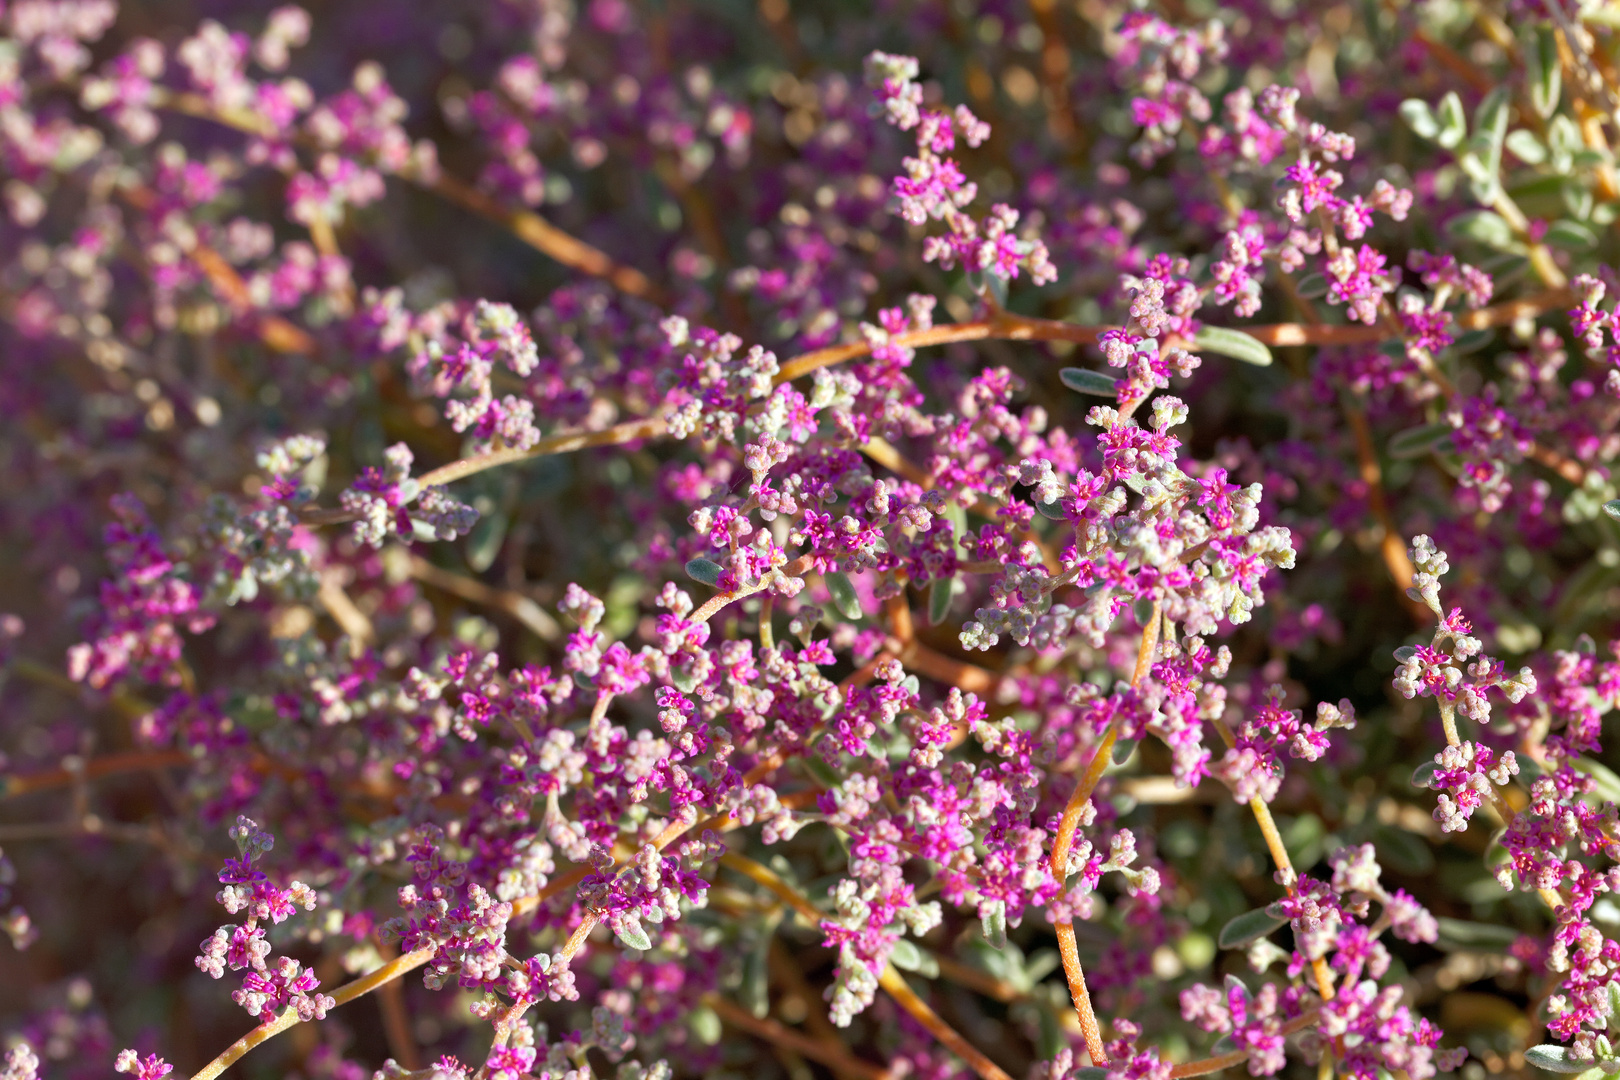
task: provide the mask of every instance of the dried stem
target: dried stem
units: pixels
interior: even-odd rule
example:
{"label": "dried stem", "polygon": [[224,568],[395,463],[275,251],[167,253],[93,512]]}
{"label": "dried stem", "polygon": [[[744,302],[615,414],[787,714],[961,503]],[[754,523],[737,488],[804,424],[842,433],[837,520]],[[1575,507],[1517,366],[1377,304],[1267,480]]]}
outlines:
{"label": "dried stem", "polygon": [[[1291,859],[1267,804],[1261,797],[1255,795],[1248,804],[1259,826],[1271,856],[1284,882],[1285,891],[1291,897],[1295,894],[1298,875],[1291,863]],[[1315,958],[1310,962],[1319,993],[1325,1001],[1334,998],[1333,976],[1324,958]],[[1221,719],[1217,718],[1213,722],[1228,749],[1235,747],[1235,739],[1229,726]]]}
{"label": "dried stem", "polygon": [[[1118,732],[1117,723],[1111,722],[1069,799],[1059,824],[1049,864],[1052,877],[1061,884],[1066,881],[1068,857],[1082,812],[1109,763]],[[1072,920],[1065,918],[1057,923],[1056,929],[1063,966],[1088,1052],[1094,1065],[1106,1065],[1107,1059],[1100,1028],[1085,982]],[[1155,602],[1144,630],[1131,685],[1138,688],[1149,673],[1158,642],[1162,618],[1161,606]]]}
{"label": "dried stem", "polygon": [[663,290],[640,271],[618,263],[605,253],[577,239],[530,211],[508,209],[489,196],[454,177],[442,173],[431,181],[420,182],[423,188],[506,228],[518,239],[565,266],[604,280],[626,294],[647,300],[660,306],[667,306],[669,301]]}
{"label": "dried stem", "polygon": [[840,1044],[836,1046],[803,1034],[772,1018],[757,1018],[747,1010],[714,994],[708,994],[702,999],[726,1023],[772,1044],[790,1050],[827,1066],[837,1073],[866,1080],[889,1080],[891,1074],[887,1069],[858,1058]]}
{"label": "dried stem", "polygon": [[[258,1026],[238,1040],[193,1076],[191,1080],[213,1080],[251,1050],[299,1023],[297,1009],[290,1007],[279,1016]],[[374,971],[335,990],[331,996],[339,1007],[380,987],[427,963],[434,956],[437,946],[425,946],[386,963]]]}
{"label": "dried stem", "polygon": [[926,1002],[921,999],[893,966],[889,964],[879,977],[879,984],[896,1002],[928,1030],[942,1044],[969,1064],[982,1080],[1012,1080],[1008,1074],[945,1022]]}
{"label": "dried stem", "polygon": [[[901,1006],[933,1034],[941,1043],[968,1063],[983,1080],[1010,1080],[1009,1076],[947,1024],[910,988],[891,965],[879,976],[879,983]],[[744,856],[728,852],[719,858],[722,865],[751,879],[787,903],[813,926],[819,925],[825,916],[806,897],[772,870]]]}
{"label": "dried stem", "polygon": [[[661,437],[668,433],[667,424],[660,417],[644,417],[592,432],[567,432],[543,438],[528,449],[504,448],[447,464],[418,478],[422,487],[444,485],[488,469],[540,457]],[[956,342],[987,340],[1033,340],[1095,343],[1098,333],[1111,328],[1031,318],[1004,312],[992,319],[938,326],[892,337],[894,345],[912,348]],[[1380,326],[1276,324],[1234,328],[1268,345],[1374,344],[1399,336]],[[1466,330],[1502,325],[1568,304],[1573,299],[1569,289],[1559,288],[1493,307],[1457,315],[1457,323]],[[820,369],[870,355],[874,345],[864,341],[815,350],[783,363],[774,380],[778,385]],[[307,508],[300,515],[310,524],[330,524],[354,520],[354,514],[341,509]],[[862,448],[887,468],[893,461],[897,474],[906,475],[903,461],[891,452],[883,458],[885,447],[874,442]]]}
{"label": "dried stem", "polygon": [[[565,266],[605,280],[622,292],[666,307],[668,300],[661,289],[639,270],[619,264],[605,253],[557,228],[529,210],[509,210],[491,197],[460,180],[442,173],[432,179],[405,177],[430,192],[508,229],[516,238]],[[280,135],[265,119],[248,109],[221,109],[199,94],[154,87],[150,103],[156,107],[205,120],[261,137],[272,137]],[[294,327],[295,334],[308,335]]]}
{"label": "dried stem", "polygon": [[[421,1056],[413,1035],[404,996],[404,987],[401,981],[395,980],[382,985],[378,992],[378,1003],[385,1035],[390,1053],[397,1062],[407,1070],[414,1070],[421,1067]],[[384,960],[392,960],[391,949],[383,952]]]}
{"label": "dried stem", "polygon": [[[1174,1066],[1169,1075],[1176,1080],[1215,1073],[1245,1063],[1249,1057],[1248,1051],[1237,1050],[1222,1055]],[[1301,1015],[1283,1024],[1279,1032],[1286,1036],[1307,1028],[1316,1022],[1320,1013],[1320,1007],[1313,1007]]]}
{"label": "dried stem", "polygon": [[68,786],[79,781],[134,772],[142,772],[194,763],[190,755],[180,751],[135,751],[108,755],[88,760],[76,769],[60,768],[35,773],[0,778],[0,800]]}
{"label": "dried stem", "polygon": [[1381,530],[1380,553],[1397,590],[1403,605],[1416,622],[1426,625],[1430,617],[1427,607],[1407,596],[1405,590],[1411,586],[1414,569],[1406,550],[1402,535],[1396,527],[1389,511],[1382,483],[1381,467],[1374,449],[1365,413],[1345,394],[1341,399],[1342,411],[1352,432],[1356,448],[1361,479],[1367,486],[1368,505]]}
{"label": "dried stem", "polygon": [[532,599],[520,593],[493,587],[475,579],[440,568],[419,555],[411,553],[409,557],[410,575],[419,581],[471,602],[498,609],[513,617],[542,640],[550,643],[561,639],[561,628],[554,618]]}

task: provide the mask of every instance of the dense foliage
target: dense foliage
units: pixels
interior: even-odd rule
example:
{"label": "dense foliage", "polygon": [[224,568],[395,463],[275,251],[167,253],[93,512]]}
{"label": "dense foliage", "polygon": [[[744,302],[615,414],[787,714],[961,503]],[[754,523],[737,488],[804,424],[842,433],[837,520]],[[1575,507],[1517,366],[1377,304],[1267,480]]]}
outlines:
{"label": "dense foliage", "polygon": [[707,0],[342,0],[313,8],[100,0],[0,2],[0,918],[0,1077],[395,1078],[782,1077],[1169,1080],[1226,1070],[1378,1080],[1620,1072],[1620,782],[1601,736],[1620,695],[1620,311],[1620,176],[1620,16],[1600,0]]}

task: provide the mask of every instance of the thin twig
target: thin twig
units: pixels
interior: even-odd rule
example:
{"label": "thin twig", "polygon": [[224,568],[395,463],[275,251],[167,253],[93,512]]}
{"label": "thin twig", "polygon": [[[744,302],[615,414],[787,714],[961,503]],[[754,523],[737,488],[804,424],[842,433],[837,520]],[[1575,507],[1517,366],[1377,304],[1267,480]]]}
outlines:
{"label": "thin twig", "polygon": [[532,599],[519,593],[494,587],[475,579],[440,568],[419,555],[412,553],[409,557],[409,573],[415,579],[468,601],[501,610],[516,619],[543,641],[552,642],[560,640],[562,632],[557,620]]}
{"label": "thin twig", "polygon": [[[260,1025],[239,1039],[193,1076],[190,1080],[213,1080],[253,1049],[299,1023],[297,1008],[290,1007],[279,1016]],[[400,956],[368,974],[338,988],[332,995],[336,1005],[341,1006],[382,986],[427,963],[437,951],[437,945],[430,945]]]}
{"label": "thin twig", "polygon": [[[879,977],[879,983],[902,1007],[921,1023],[950,1050],[969,1063],[983,1080],[1011,1080],[1008,1075],[946,1023],[918,996],[890,964]],[[776,895],[791,906],[814,927],[826,917],[800,892],[773,871],[751,859],[728,851],[719,858],[722,865],[751,879]]]}
{"label": "thin twig", "polygon": [[879,977],[879,984],[895,1001],[951,1051],[968,1063],[982,1080],[1011,1080],[1011,1076],[948,1024],[917,994],[895,968],[890,963]]}
{"label": "thin twig", "polygon": [[[1260,796],[1249,799],[1248,804],[1259,826],[1273,860],[1283,880],[1286,893],[1291,897],[1295,895],[1298,876],[1291,863],[1291,859],[1267,804]],[[1333,978],[1325,959],[1319,957],[1311,960],[1312,971],[1319,993],[1325,1001],[1334,998]],[[1235,739],[1229,726],[1219,717],[1212,721],[1228,748],[1235,748]]]}
{"label": "thin twig", "polygon": [[[1222,1055],[1174,1066],[1169,1075],[1176,1080],[1210,1074],[1245,1063],[1249,1057],[1249,1051],[1237,1050]],[[1313,1007],[1300,1016],[1286,1022],[1282,1026],[1279,1033],[1286,1036],[1307,1028],[1316,1022],[1320,1014],[1320,1007]]]}
{"label": "thin twig", "polygon": [[[1111,722],[1069,799],[1059,823],[1049,863],[1051,875],[1061,885],[1068,877],[1067,862],[1082,812],[1109,763],[1118,732],[1117,723]],[[1064,970],[1087,1049],[1093,1065],[1106,1065],[1107,1057],[1099,1025],[1086,985],[1072,919],[1065,918],[1058,921],[1056,929]],[[1160,633],[1162,609],[1156,600],[1144,629],[1131,685],[1138,688],[1150,672]]]}
{"label": "thin twig", "polygon": [[714,994],[707,994],[702,1000],[726,1023],[779,1047],[784,1047],[827,1066],[837,1073],[867,1080],[891,1080],[889,1070],[858,1058],[840,1043],[835,1046],[803,1034],[772,1018],[757,1018],[747,1010]]}

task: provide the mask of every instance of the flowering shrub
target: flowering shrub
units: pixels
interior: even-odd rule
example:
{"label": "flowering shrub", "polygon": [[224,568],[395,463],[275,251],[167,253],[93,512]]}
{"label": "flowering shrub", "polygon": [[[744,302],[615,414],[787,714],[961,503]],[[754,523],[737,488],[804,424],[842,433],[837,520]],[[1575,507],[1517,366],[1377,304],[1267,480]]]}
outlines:
{"label": "flowering shrub", "polygon": [[793,1077],[1169,1080],[1227,1071],[1378,1080],[1620,1072],[1620,782],[1602,728],[1620,699],[1620,310],[1616,309],[1620,20],[1600,3],[946,0],[861,5],[803,0],[504,0],[278,7],[12,0],[0,6],[0,530],[10,571],[0,578],[0,1077],[418,1079]]}

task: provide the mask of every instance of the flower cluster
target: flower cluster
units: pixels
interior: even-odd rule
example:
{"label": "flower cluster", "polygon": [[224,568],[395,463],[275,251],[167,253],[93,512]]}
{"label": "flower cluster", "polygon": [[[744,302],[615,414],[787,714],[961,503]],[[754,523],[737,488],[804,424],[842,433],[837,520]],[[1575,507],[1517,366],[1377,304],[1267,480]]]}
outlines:
{"label": "flower cluster", "polygon": [[[942,2],[840,9],[792,0],[672,5],[642,0],[258,9],[218,0],[200,21],[158,1],[14,0],[0,6],[0,527],[9,564],[0,593],[0,913],[2,1080],[173,1077],[167,1056],[318,1080],[517,1080],[804,1073],[1161,1080],[1233,1069],[1371,1080],[1510,1071],[1620,1072],[1609,1029],[1620,1001],[1620,777],[1602,731],[1620,701],[1620,333],[1612,237],[1620,191],[1606,115],[1620,33],[1596,6],[1519,3],[1459,20],[1432,6]],[[233,922],[219,927],[196,883],[206,871]],[[334,1004],[376,993],[382,1023]]]}
{"label": "flower cluster", "polygon": [[240,924],[223,926],[201,944],[195,967],[217,980],[227,971],[247,970],[240,987],[231,998],[251,1016],[275,1015],[290,1006],[302,1021],[324,1018],[327,1010],[336,1006],[333,997],[318,992],[320,981],[314,972],[288,956],[274,956],[266,925],[280,925],[298,910],[313,911],[318,901],[312,888],[296,880],[284,889],[272,884],[255,863],[274,846],[274,838],[245,816],[239,816],[230,833],[240,853],[238,859],[227,859],[217,878],[224,887],[215,898],[229,914],[245,916]]}

